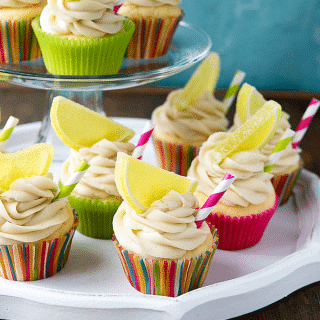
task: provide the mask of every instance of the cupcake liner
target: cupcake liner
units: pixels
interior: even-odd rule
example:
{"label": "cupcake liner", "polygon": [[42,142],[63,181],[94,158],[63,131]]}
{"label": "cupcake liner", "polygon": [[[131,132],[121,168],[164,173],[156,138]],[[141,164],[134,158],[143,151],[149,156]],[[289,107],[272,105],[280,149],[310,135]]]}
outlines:
{"label": "cupcake liner", "polygon": [[153,139],[155,146],[156,153],[158,164],[161,168],[175,173],[183,176],[187,176],[187,173],[193,159],[198,155],[200,148],[190,145],[185,145],[170,143],[153,137]]}
{"label": "cupcake liner", "polygon": [[[194,258],[181,260],[177,260],[163,259],[159,260],[152,258],[142,257],[132,252],[125,249],[120,245],[114,236],[113,241],[118,253],[126,276],[132,287],[144,294],[168,296],[175,297],[202,286],[207,274],[209,267],[217,246],[218,241],[216,241],[211,249],[200,255]],[[214,239],[217,234],[216,228],[213,232]]]}
{"label": "cupcake liner", "polygon": [[252,247],[260,241],[269,222],[276,210],[279,204],[279,199],[276,195],[276,200],[273,207],[261,213],[242,217],[234,217],[226,216],[222,214],[212,213],[208,216],[206,220],[209,226],[213,226],[218,229],[219,241],[218,249],[227,250],[238,250]]}
{"label": "cupcake liner", "polygon": [[65,36],[54,35],[41,31],[39,17],[32,21],[32,26],[40,45],[45,65],[48,71],[53,74],[64,75],[111,75],[119,72],[126,49],[134,31],[134,23],[128,19],[124,20],[124,31],[115,35],[96,38],[69,38]]}
{"label": "cupcake liner", "polygon": [[81,198],[71,195],[68,199],[70,206],[76,210],[78,214],[79,218],[79,224],[77,230],[78,231],[83,234],[90,237],[100,239],[111,239],[113,235],[113,227],[112,225],[113,217],[121,203],[122,203],[122,199],[118,201],[104,203],[103,201],[89,200]]}
{"label": "cupcake liner", "polygon": [[26,20],[14,21],[1,21],[0,26],[0,63],[16,63],[24,61],[32,60],[41,57],[41,53],[39,45],[31,26],[32,19],[24,19]]}
{"label": "cupcake liner", "polygon": [[298,168],[289,174],[274,174],[274,176],[271,181],[274,187],[276,194],[280,197],[280,201],[279,205],[281,206],[287,202],[294,186],[300,174],[303,167],[303,161],[301,160],[299,164],[299,168]]}
{"label": "cupcake liner", "polygon": [[181,16],[162,19],[155,18],[139,19],[131,19],[134,21],[136,28],[127,50],[126,55],[127,58],[142,59],[146,59],[159,57],[165,55],[167,52],[175,32],[179,24],[183,17],[183,13]]}
{"label": "cupcake liner", "polygon": [[70,231],[53,240],[41,241],[31,244],[23,243],[25,244],[0,245],[0,276],[3,278],[16,281],[32,281],[47,278],[55,274],[61,270],[67,262],[73,237],[78,223],[78,218],[76,214],[74,216],[74,224]]}

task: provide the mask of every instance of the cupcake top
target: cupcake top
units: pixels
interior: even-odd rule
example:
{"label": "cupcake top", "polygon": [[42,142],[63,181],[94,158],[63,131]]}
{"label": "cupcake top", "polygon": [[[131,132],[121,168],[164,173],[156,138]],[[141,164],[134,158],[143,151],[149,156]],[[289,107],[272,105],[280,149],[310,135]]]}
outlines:
{"label": "cupcake top", "polygon": [[213,191],[227,172],[237,177],[221,199],[219,203],[229,206],[233,206],[237,205],[243,207],[247,207],[251,204],[262,204],[274,190],[271,182],[272,174],[264,171],[264,167],[268,158],[258,150],[246,151],[237,153],[232,156],[227,158],[219,165],[212,161],[210,154],[210,150],[217,144],[224,140],[229,133],[213,133],[200,149],[199,155],[194,159],[188,172],[188,176],[195,178],[199,181],[196,191],[203,192],[207,197],[211,195]]}
{"label": "cupcake top", "polygon": [[48,0],[48,3],[41,13],[40,20],[40,25],[43,31],[51,34],[64,35],[69,35],[82,36],[90,38],[100,37],[119,33],[123,28],[123,22],[124,18],[113,13],[113,8],[116,0],[92,0],[88,1],[82,0],[78,1],[58,0]]}
{"label": "cupcake top", "polygon": [[115,184],[115,177],[114,175],[116,158],[119,151],[129,154],[131,154],[135,148],[134,144],[127,142],[128,143],[113,141],[109,141],[105,139],[102,139],[90,148],[80,148],[79,151],[71,150],[70,156],[68,158],[64,163],[62,167],[61,178],[63,185],[68,179],[82,160],[86,159],[90,165],[89,169],[86,172],[79,183],[78,183],[73,192],[82,196],[103,199],[109,196],[120,196]]}
{"label": "cupcake top", "polygon": [[173,190],[159,200],[157,200],[144,212],[139,214],[134,210],[125,202],[121,204],[113,219],[113,226],[115,235],[119,243],[128,250],[132,251],[141,256],[170,259],[177,259],[183,256],[188,252],[198,247],[204,243],[210,233],[207,223],[203,223],[201,227],[197,228],[195,221],[195,215],[197,212],[198,202],[194,195],[190,193],[181,194]]}
{"label": "cupcake top", "polygon": [[[271,171],[274,175],[276,173],[285,172],[290,169],[290,167],[297,167],[300,160],[300,156],[301,148],[292,149],[292,143],[289,143],[281,155],[281,156],[275,164]],[[288,120],[288,117],[282,116],[280,122],[279,126],[278,126],[274,135],[271,139],[261,151],[265,155],[268,157],[270,156],[276,145],[283,135],[288,128],[292,128]]]}
{"label": "cupcake top", "polygon": [[204,92],[196,101],[194,106],[188,108],[184,111],[180,111],[174,106],[173,102],[183,89],[179,89],[170,93],[163,105],[155,109],[152,115],[152,119],[156,125],[155,130],[155,134],[162,132],[166,133],[183,143],[187,142],[195,146],[201,146],[203,142],[207,140],[212,133],[220,131],[225,131],[228,125],[228,121],[225,116],[225,108],[222,102],[218,101],[211,92]]}
{"label": "cupcake top", "polygon": [[0,8],[11,8],[24,7],[28,7],[40,4],[44,1],[42,0],[0,0]]}
{"label": "cupcake top", "polygon": [[139,6],[147,6],[154,7],[164,5],[171,5],[176,6],[180,4],[181,2],[181,0],[126,0],[127,3],[131,3],[136,5]]}
{"label": "cupcake top", "polygon": [[17,179],[11,185],[9,190],[4,192],[0,196],[0,243],[5,245],[23,242],[24,243],[29,243],[41,240],[47,238],[60,228],[62,224],[68,220],[69,214],[66,206],[67,202],[64,200],[54,200],[58,192],[58,185],[52,179],[52,175],[48,174],[45,176],[36,176],[24,179]]}

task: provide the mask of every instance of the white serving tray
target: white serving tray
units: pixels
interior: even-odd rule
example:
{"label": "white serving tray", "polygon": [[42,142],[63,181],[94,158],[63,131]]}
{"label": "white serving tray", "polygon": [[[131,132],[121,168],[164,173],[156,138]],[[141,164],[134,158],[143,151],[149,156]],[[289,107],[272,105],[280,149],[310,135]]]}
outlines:
{"label": "white serving tray", "polygon": [[[319,214],[320,210],[319,195],[319,177],[303,169],[294,191],[294,195],[285,206],[279,208],[271,220],[260,243],[251,248],[233,252],[217,250],[213,260],[203,287],[175,298],[144,295],[132,288],[126,278],[111,240],[98,240],[87,237],[76,232],[71,249],[68,263],[61,272],[47,279],[31,282],[18,282],[0,279],[0,318],[15,319],[106,319],[111,316],[117,319],[207,319],[225,319],[248,313],[266,306],[281,299],[299,288],[320,280],[320,245]],[[6,150],[15,151],[30,145],[34,142],[41,123],[33,123],[17,127],[10,138]],[[52,140],[58,151],[52,165],[55,180],[58,181],[61,162],[68,154],[68,149],[56,140]],[[146,119],[116,118],[115,120],[135,130],[136,135],[132,142],[136,143],[143,129]],[[149,143],[145,151],[144,160],[156,165],[153,143]]]}

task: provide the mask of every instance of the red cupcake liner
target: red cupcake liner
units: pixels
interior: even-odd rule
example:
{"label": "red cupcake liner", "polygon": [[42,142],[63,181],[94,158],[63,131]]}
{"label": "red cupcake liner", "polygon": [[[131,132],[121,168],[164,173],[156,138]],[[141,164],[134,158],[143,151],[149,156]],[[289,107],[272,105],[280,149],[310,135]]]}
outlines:
{"label": "red cupcake liner", "polygon": [[153,138],[154,143],[159,167],[168,171],[170,171],[183,176],[186,176],[189,168],[193,159],[198,155],[200,148],[190,145],[185,145],[170,143],[160,140],[156,138]]}
{"label": "red cupcake liner", "polygon": [[254,246],[260,241],[269,222],[276,210],[279,204],[279,199],[276,195],[276,200],[273,207],[261,213],[242,217],[234,217],[226,216],[222,214],[212,213],[208,216],[206,220],[209,226],[213,226],[218,229],[219,240],[218,249],[227,250],[238,250],[248,248]]}
{"label": "red cupcake liner", "polygon": [[179,24],[183,17],[183,15],[179,15],[181,16],[163,19],[154,18],[142,19],[135,19],[129,18],[134,22],[136,27],[132,38],[129,44],[126,55],[127,58],[140,59],[145,59],[154,58],[162,56],[166,54],[168,50],[175,32]]}
{"label": "red cupcake liner", "polygon": [[278,196],[280,200],[279,206],[285,204],[288,200],[294,186],[300,174],[303,167],[303,161],[300,161],[299,166],[299,168],[289,174],[275,174],[271,181],[274,187],[275,191]]}

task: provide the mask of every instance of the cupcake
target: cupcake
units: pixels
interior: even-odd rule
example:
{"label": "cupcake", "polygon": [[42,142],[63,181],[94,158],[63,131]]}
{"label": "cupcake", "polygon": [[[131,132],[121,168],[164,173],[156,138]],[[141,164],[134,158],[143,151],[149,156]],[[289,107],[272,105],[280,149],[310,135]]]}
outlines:
{"label": "cupcake", "polygon": [[[219,69],[208,71],[208,68],[203,68],[207,63],[213,57],[212,53],[198,68],[189,81],[185,88],[172,91],[168,96],[164,104],[156,108],[152,114],[152,119],[155,124],[155,128],[153,134],[153,139],[155,146],[158,163],[161,168],[174,172],[181,175],[186,175],[192,161],[197,155],[201,146],[208,138],[214,132],[226,131],[228,124],[226,116],[227,107],[223,103],[215,98],[214,92],[216,80],[213,88],[209,84],[210,89],[206,89],[198,79],[202,77],[202,72],[212,75],[208,79],[208,83],[219,74]],[[192,82],[201,93],[194,99],[194,103],[190,106],[182,110],[176,107],[175,103]]]}
{"label": "cupcake", "polygon": [[116,14],[127,17],[135,23],[135,32],[129,44],[126,55],[128,58],[141,59],[146,59],[159,57],[165,55],[169,48],[176,30],[184,14],[182,9],[177,6],[181,3],[181,0],[125,0]]}
{"label": "cupcake", "polygon": [[192,192],[196,183],[189,179],[153,166],[133,158],[122,153],[118,153],[115,172],[117,186],[124,200],[115,214],[113,221],[114,234],[113,241],[121,261],[125,273],[128,280],[133,287],[144,294],[159,295],[175,297],[202,286],[209,268],[212,258],[217,246],[218,239],[215,227],[210,229],[206,221],[198,228],[195,222],[199,204]]}
{"label": "cupcake", "polygon": [[0,228],[0,276],[6,279],[21,281],[29,281],[47,278],[55,274],[61,270],[67,262],[72,240],[77,224],[77,217],[65,199],[57,200],[55,198],[58,193],[58,186],[52,179],[52,175],[48,174],[44,176],[35,176],[16,180],[11,184],[10,189],[0,194],[0,215],[1,219]]}
{"label": "cupcake", "polygon": [[43,10],[40,17],[36,19],[32,22],[32,26],[40,45],[45,65],[49,73],[61,75],[109,75],[118,73],[127,47],[134,31],[134,23],[130,20],[114,14],[113,11],[115,0],[97,0],[91,5],[84,1],[75,1],[49,0],[47,5]]}
{"label": "cupcake", "polygon": [[114,174],[116,158],[118,152],[124,152],[131,155],[136,145],[129,142],[110,141],[106,139],[102,139],[89,148],[80,148],[78,151],[72,150],[69,156],[62,166],[61,179],[62,184],[66,183],[68,179],[84,158],[91,165],[68,198],[71,207],[75,209],[79,216],[79,225],[77,230],[83,234],[90,237],[104,239],[111,239],[113,234],[112,221],[114,215],[122,201],[122,199],[117,189],[115,182]]}
{"label": "cupcake", "polygon": [[[199,183],[194,193],[202,206],[227,172],[237,178],[224,194],[207,219],[208,223],[216,227],[219,235],[219,249],[230,250],[237,250],[251,247],[259,242],[271,218],[278,206],[279,200],[274,190],[271,180],[273,175],[268,172],[263,172],[269,158],[257,148],[270,137],[262,130],[266,125],[263,119],[268,116],[267,109],[263,107],[257,114],[249,119],[246,123],[233,133],[213,133],[202,146],[198,156],[194,159],[188,172],[188,176],[197,179]],[[260,141],[256,135],[259,131],[260,135],[266,134],[266,138]],[[220,153],[228,149],[233,150],[222,157]],[[251,129],[259,120],[260,124],[253,130]],[[275,111],[280,115],[281,106]],[[244,139],[239,144],[239,139]]]}
{"label": "cupcake", "polygon": [[0,19],[1,23],[0,38],[0,63],[16,63],[36,59],[41,56],[41,52],[37,40],[31,27],[32,18],[38,17],[46,4],[46,0],[9,0],[0,2]]}

